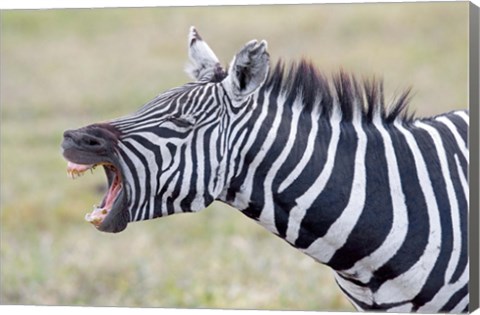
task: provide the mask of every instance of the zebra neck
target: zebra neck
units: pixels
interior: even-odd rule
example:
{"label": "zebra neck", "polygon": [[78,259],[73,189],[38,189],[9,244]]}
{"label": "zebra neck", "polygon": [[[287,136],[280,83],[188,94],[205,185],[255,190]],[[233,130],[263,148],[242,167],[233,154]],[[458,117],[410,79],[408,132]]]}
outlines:
{"label": "zebra neck", "polygon": [[[393,202],[402,203],[392,199],[392,190],[400,190],[399,183],[388,177],[389,172],[395,174],[391,166],[396,162],[390,138],[392,133],[397,132],[393,125],[387,127],[379,120],[373,123],[363,123],[361,117],[355,117],[353,121],[343,121],[337,112],[327,119],[314,112],[304,112],[302,106],[279,106],[283,103],[279,100],[264,112],[265,108],[255,107],[243,128],[237,128],[236,148],[230,158],[226,173],[227,185],[219,199],[242,211],[246,215],[258,221],[261,225],[320,262],[324,263],[337,270],[345,270],[353,267],[355,261],[379,247],[392,227]],[[396,207],[396,212],[403,213],[394,224],[402,224],[406,211],[405,207]]]}
{"label": "zebra neck", "polygon": [[[237,121],[229,139],[225,186],[219,198],[260,223],[264,227],[314,259],[329,266],[337,272],[336,279],[341,288],[356,301],[363,301],[358,308],[372,308],[372,300],[383,308],[395,307],[395,301],[422,300],[422,288],[437,290],[438,280],[463,285],[468,269],[466,222],[468,203],[465,198],[468,194],[468,148],[467,143],[468,115],[464,112],[455,112],[406,123],[400,120],[385,122],[379,115],[370,120],[354,113],[352,121],[334,114],[327,118],[315,112],[315,107],[308,110],[294,102],[287,104],[280,96],[272,97],[267,93],[250,112]],[[436,278],[427,278],[437,272],[441,274]],[[407,292],[401,288],[412,288]]]}
{"label": "zebra neck", "polygon": [[[421,270],[434,270],[436,257],[441,256],[446,279],[458,280],[464,269],[452,267],[459,258],[465,235],[458,235],[452,240],[452,233],[439,230],[440,220],[457,225],[459,208],[466,210],[468,150],[466,146],[468,123],[464,113],[453,113],[405,125],[400,121],[386,123],[377,118],[367,123],[361,119],[348,122],[340,119],[326,120],[310,114],[296,113],[293,107],[282,114],[279,123],[274,116],[263,119],[260,128],[249,126],[244,133],[247,140],[240,142],[245,154],[237,156],[231,167],[234,171],[222,199],[257,221],[266,228],[316,260],[329,266],[338,272],[337,282],[344,288],[355,287],[347,290],[352,294],[356,289],[377,292],[377,301],[390,301],[393,297],[379,287],[386,281],[395,278],[387,285],[401,288],[406,283],[416,289],[405,295],[405,300],[418,293],[427,279],[428,272],[423,272],[421,280],[414,275]],[[448,192],[445,187],[458,187],[457,197],[453,188]],[[461,268],[466,266],[466,258],[462,258]],[[456,175],[451,179],[449,173]]]}
{"label": "zebra neck", "polygon": [[[237,155],[230,160],[234,175],[229,177],[228,187],[220,199],[239,209],[246,215],[256,220],[267,229],[321,262],[328,263],[358,221],[362,207],[375,191],[382,189],[372,186],[371,192],[366,189],[366,169],[371,168],[378,172],[380,177],[386,173],[385,163],[378,163],[378,158],[367,153],[367,133],[372,144],[379,142],[380,134],[371,132],[358,116],[353,122],[344,122],[339,115],[332,115],[331,119],[326,119],[315,112],[304,112],[302,106],[283,106],[280,99],[264,113],[261,107],[255,108],[248,123],[248,128],[240,129],[237,144],[243,150],[238,150]],[[389,220],[379,212],[374,221],[381,226],[383,220]],[[373,201],[380,211],[383,205],[377,200]],[[368,237],[364,236],[360,243],[368,241]]]}

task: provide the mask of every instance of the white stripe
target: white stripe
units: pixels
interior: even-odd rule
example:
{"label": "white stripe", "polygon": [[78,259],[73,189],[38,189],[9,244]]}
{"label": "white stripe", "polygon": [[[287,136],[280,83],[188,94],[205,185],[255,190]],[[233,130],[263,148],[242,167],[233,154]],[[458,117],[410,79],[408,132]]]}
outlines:
{"label": "white stripe", "polygon": [[453,135],[458,146],[462,152],[464,157],[468,164],[469,158],[469,153],[466,144],[463,140],[454,124],[447,118],[443,116],[439,117],[437,117],[436,120],[442,123],[447,126],[447,127]]}
{"label": "white stripe", "polygon": [[[198,87],[194,87],[193,89],[189,91],[188,95],[186,100],[182,101],[183,104],[181,105],[182,113],[186,116],[190,116],[193,111],[195,111],[196,107],[200,104],[198,100],[203,96],[203,88]],[[176,99],[180,101],[180,98]]]}
{"label": "white stripe", "polygon": [[[219,128],[215,128],[210,134],[209,145],[209,161],[211,172],[210,177],[208,183],[208,190],[214,197],[218,195],[223,187],[223,179],[225,171],[226,164],[226,160],[217,160],[217,154],[220,149],[220,156],[224,157],[225,151],[218,147],[221,143],[222,140],[219,136]],[[215,187],[215,179],[217,179],[217,183]]]}
{"label": "white stripe", "polygon": [[138,133],[142,133],[146,129],[148,129],[158,127],[165,121],[164,118],[160,118],[162,119],[154,119],[147,121],[137,121],[127,126],[122,127],[117,125],[121,130],[123,134],[127,135],[127,136],[137,132]]}
{"label": "white stripe", "polygon": [[[292,114],[290,130],[286,143],[281,153],[273,163],[265,178],[264,186],[265,198],[265,204],[260,216],[261,224],[271,231],[276,231],[274,213],[273,191],[273,187],[272,187],[274,179],[278,171],[287,158],[290,153],[296,138],[298,126],[298,122],[302,108],[301,100],[297,99],[292,106]],[[280,106],[280,108],[284,106],[283,102]],[[281,118],[281,112],[277,116]]]}
{"label": "white stripe", "polygon": [[463,111],[458,111],[454,112],[454,114],[460,117],[464,120],[467,125],[469,125],[469,115],[467,114]]}
{"label": "white stripe", "polygon": [[[158,145],[158,150],[160,151],[154,154],[161,154],[162,158],[162,168],[160,173],[153,155],[148,158],[150,169],[155,169],[156,174],[158,174],[155,179],[157,180],[156,188],[154,191],[155,195],[160,193],[160,189],[173,172],[178,172],[178,167],[182,158],[180,155],[180,147],[185,140],[173,138],[165,139],[151,132],[145,132],[141,133],[135,133],[133,134],[142,137],[152,143]],[[170,184],[164,195],[162,198],[162,215],[167,215],[166,200],[172,193],[177,180],[173,180]],[[177,146],[176,154],[174,157],[166,147],[167,142]],[[129,138],[127,138],[123,141],[133,143],[134,141]],[[150,212],[155,211],[151,207]],[[178,179],[178,175],[176,175],[175,179]],[[143,196],[144,193],[140,192]],[[173,163],[171,166],[172,161],[173,159]],[[142,190],[143,185],[141,185]],[[136,216],[138,216],[138,211]]]}
{"label": "white stripe", "polygon": [[467,202],[467,212],[469,209],[469,187],[468,182],[464,175],[462,167],[461,167],[459,159],[457,155],[455,154],[454,156],[457,168],[457,171],[459,175],[460,180],[464,194],[466,202]]}
{"label": "white stripe", "polygon": [[[154,153],[139,143],[130,139],[126,139],[125,142],[130,144],[144,156],[148,163],[147,168],[150,172],[150,182],[149,184],[151,188],[151,196],[144,196],[144,199],[150,199],[150,204],[149,219],[152,219],[154,214],[154,202],[153,200],[158,190],[158,183],[159,185],[158,177],[159,173]],[[141,187],[147,184],[147,178],[144,183],[140,183]],[[146,177],[146,172],[144,176]]]}
{"label": "white stripe", "polygon": [[429,238],[424,253],[414,265],[407,271],[393,279],[386,281],[378,290],[375,294],[375,300],[378,304],[398,302],[400,300],[407,300],[412,299],[418,294],[425,283],[430,272],[433,268],[439,254],[441,242],[441,229],[437,203],[435,197],[425,162],[416,142],[412,134],[403,127],[400,122],[396,121],[395,124],[399,131],[404,135],[413,155],[415,163],[412,167],[415,167],[422,192],[427,202],[427,208],[430,224]]}
{"label": "white stripe", "polygon": [[311,114],[311,125],[312,127],[309,133],[307,141],[307,145],[302,157],[294,169],[282,182],[279,187],[279,193],[283,192],[287,188],[294,182],[305,168],[307,164],[310,160],[314,152],[315,143],[317,135],[318,129],[318,119],[317,115]]}
{"label": "white stripe", "polygon": [[[169,184],[167,189],[162,197],[162,216],[164,216],[169,215],[168,210],[167,204],[167,200],[170,196],[171,198],[171,194],[176,186],[180,176],[180,172],[177,172],[174,176]],[[176,166],[178,166],[179,163],[178,162]]]}
{"label": "white stripe", "polygon": [[[242,133],[239,137],[238,140],[233,146],[230,152],[232,153],[226,153],[229,154],[228,159],[226,163],[228,163],[228,172],[225,177],[227,182],[231,180],[234,177],[235,173],[235,162],[234,160],[230,160],[231,158],[235,159],[240,154],[241,146],[247,134],[247,129],[244,129]],[[236,137],[232,134],[232,138]],[[224,185],[225,184],[229,185],[225,181]],[[226,191],[222,192],[226,194]],[[242,147],[243,149],[246,147]],[[227,198],[222,198],[225,199]]]}
{"label": "white stripe", "polygon": [[169,149],[167,148],[166,143],[158,143],[157,146],[158,150],[157,154],[160,154],[162,163],[161,168],[161,173],[162,173],[168,170],[167,169],[171,167],[171,163],[173,162],[173,157]]}
{"label": "white stripe", "polygon": [[192,138],[191,132],[185,140],[185,143],[190,143],[190,145],[185,145],[185,157],[179,154],[177,158],[181,159],[185,162],[185,166],[183,170],[183,174],[182,181],[180,184],[180,192],[176,199],[174,200],[173,205],[175,213],[179,213],[183,212],[181,205],[181,203],[186,196],[188,195],[192,181],[193,164],[191,151],[193,150],[193,145],[191,144]]}
{"label": "white stripe", "polygon": [[[228,133],[224,138],[225,143],[222,143],[223,146],[227,145],[232,150],[227,150],[227,158],[226,163],[228,166],[227,172],[224,177],[224,184],[230,181],[235,175],[235,166],[236,164],[234,160],[230,160],[231,158],[235,158],[240,156],[240,149],[246,150],[247,145],[240,148],[247,133],[248,128],[244,129],[237,140],[235,141],[236,136],[245,125],[250,122],[251,117],[254,111],[254,107],[252,109],[246,112],[242,112],[241,115],[237,115],[237,116],[230,112],[226,115],[232,120],[228,123],[225,119],[222,123],[223,123],[222,129]],[[260,116],[266,117],[267,111],[263,106]],[[227,191],[222,191],[221,199],[225,200]],[[235,126],[231,130],[227,129],[229,125],[233,125],[234,122],[237,122]],[[253,106],[260,106],[256,101],[253,102]],[[242,164],[242,160],[241,159],[238,167],[239,171]],[[253,96],[256,97],[257,95]]]}
{"label": "white stripe", "polygon": [[[173,168],[170,165],[172,162],[173,157],[169,150],[166,146],[166,144],[170,143],[178,147],[183,143],[183,139],[171,138],[166,139],[159,136],[153,133],[148,131],[149,132],[137,133],[133,133],[132,135],[139,136],[147,140],[151,143],[157,147],[159,152],[155,152],[155,154],[161,154],[162,159],[161,172],[162,173],[166,172],[168,167]],[[127,141],[131,139],[126,138],[122,141]],[[148,160],[155,161],[154,157],[153,159]]]}
{"label": "white stripe", "polygon": [[382,122],[378,119],[374,119],[374,124],[382,136],[385,150],[385,156],[387,165],[388,177],[388,183],[390,190],[390,195],[392,202],[392,209],[393,213],[392,226],[387,236],[381,245],[371,254],[356,262],[354,266],[345,273],[349,274],[356,274],[358,280],[365,283],[369,282],[374,271],[382,266],[395,255],[404,242],[408,229],[408,213],[405,201],[405,196],[402,188],[397,158],[395,152],[390,135],[384,127]]}
{"label": "white stripe", "polygon": [[[139,221],[140,215],[144,210],[139,207],[144,202],[145,192],[143,187],[146,181],[146,177],[144,165],[141,162],[127,147],[120,143],[119,145],[121,150],[125,153],[134,165],[135,169],[136,176],[138,180],[139,184],[139,191],[135,191],[138,195],[139,199],[138,200],[138,204],[134,205],[132,203],[132,207],[137,207],[135,210],[136,212],[135,216],[132,221]],[[135,196],[131,196],[133,202],[133,197]]]}
{"label": "white stripe", "polygon": [[[274,145],[282,117],[283,109],[285,105],[283,96],[279,96],[277,99],[275,117],[272,123],[272,125],[263,144],[253,160],[250,164],[244,181],[242,185],[243,197],[247,200],[251,200],[254,183],[254,176],[259,166],[264,160],[270,148]],[[269,205],[265,204],[260,217],[260,224],[273,233],[278,233],[274,221],[274,210],[273,205]]]}
{"label": "white stripe", "polygon": [[431,126],[421,122],[415,122],[416,126],[423,129],[428,132],[434,142],[436,150],[440,163],[440,167],[446,186],[452,223],[453,246],[449,262],[445,274],[445,282],[449,282],[451,278],[460,257],[461,245],[461,239],[462,237],[460,227],[460,218],[458,202],[453,185],[452,179],[449,168],[447,158],[447,154],[445,151],[441,137],[437,130]]}
{"label": "white stripe", "polygon": [[218,106],[221,104],[216,104],[215,95],[216,97],[216,86],[212,87],[210,86],[214,83],[210,83],[205,86],[201,88],[203,93],[197,98],[196,103],[198,104],[197,108],[194,109],[195,113],[203,113],[199,120],[203,120],[203,119],[208,112],[207,108],[207,104],[211,102],[210,106]]}
{"label": "white stripe", "polygon": [[467,306],[469,302],[469,298],[468,293],[450,312],[450,313],[457,314],[461,313]]}
{"label": "white stripe", "polygon": [[[168,179],[172,176],[173,173],[177,173],[171,181],[162,198],[162,206],[164,206],[162,209],[162,214],[167,214],[166,204],[167,198],[171,196],[179,178],[180,173],[179,166],[182,160],[181,151],[181,145],[176,145],[175,155],[171,157],[173,161],[173,163],[168,170],[162,170],[159,181],[160,182],[159,187],[163,187]],[[166,151],[170,152],[169,150]]]}
{"label": "white stripe", "polygon": [[[209,188],[205,186],[204,182],[205,162],[205,152],[204,154],[205,149],[204,144],[206,127],[205,127],[198,130],[196,141],[196,149],[197,163],[196,168],[197,172],[196,189],[196,195],[191,205],[191,211],[197,211],[201,210],[205,208],[204,191]],[[211,169],[211,174],[215,173],[215,169]],[[217,152],[215,151],[209,152],[214,154]],[[195,183],[191,183],[192,187]],[[194,146],[193,142],[191,145]]]}
{"label": "white stripe", "polygon": [[331,136],[329,145],[327,151],[327,158],[324,166],[321,172],[315,181],[305,193],[294,201],[298,204],[290,211],[285,239],[293,245],[298,237],[299,227],[303,218],[315,199],[324,188],[332,172],[334,164],[335,156],[340,136],[340,122],[341,118],[337,108],[330,120],[331,124]]}
{"label": "white stripe", "polygon": [[[251,122],[251,116],[253,115],[254,109],[251,109],[251,110],[247,112],[242,116],[236,117],[232,117],[232,121],[231,121],[230,125],[233,125],[234,121],[235,123],[237,118],[239,121],[231,131],[229,135],[228,144],[229,147],[231,147],[238,144],[238,141],[234,143],[232,142],[235,141],[235,137],[245,125]],[[258,128],[260,127],[268,112],[268,111],[265,107],[267,106],[262,106],[262,110],[257,120],[258,126],[256,131],[258,132]],[[260,106],[260,104],[254,103],[258,106]],[[227,114],[231,116],[231,113]],[[227,128],[230,126],[224,126]],[[241,133],[245,133],[245,129],[244,131]]]}
{"label": "white stripe", "polygon": [[[336,272],[334,272],[334,276],[338,285],[345,291],[353,298],[365,304],[371,305],[374,303],[371,291],[368,287],[359,286],[343,278]],[[352,299],[347,296],[346,297],[353,303]]]}
{"label": "white stripe", "polygon": [[358,139],[354,165],[354,171],[350,196],[347,205],[335,222],[329,228],[326,234],[322,237],[314,241],[305,251],[309,255],[317,259],[322,262],[328,262],[339,248],[340,249],[346,242],[350,234],[354,228],[363,210],[366,196],[366,172],[365,161],[367,142],[367,137],[360,122],[353,122],[352,124],[357,134]]}
{"label": "white stripe", "polygon": [[[250,137],[248,138],[247,142],[240,153],[240,159],[238,167],[238,172],[242,172],[241,171],[245,162],[245,157],[247,153],[253,144],[260,129],[263,125],[263,123],[268,113],[268,104],[265,104],[265,106],[262,106],[262,110],[250,133]],[[246,195],[242,192],[236,195],[234,201],[230,204],[240,210],[247,208],[249,200],[250,194]],[[269,100],[269,95],[271,91],[265,93],[264,99]],[[230,176],[234,176],[239,175],[230,173]],[[246,119],[244,123],[249,123]],[[239,130],[241,126],[237,126],[238,130]],[[233,141],[233,136],[229,141]],[[233,161],[230,161],[231,164],[234,164]],[[253,168],[249,167],[249,171]],[[236,153],[234,156],[238,156]],[[233,165],[230,166],[233,167]]]}
{"label": "white stripe", "polygon": [[427,313],[425,312],[432,313],[438,312],[440,308],[449,300],[452,295],[460,289],[466,284],[468,283],[469,277],[469,265],[467,264],[461,276],[458,281],[452,284],[448,284],[444,285],[430,301],[418,309],[418,312]]}
{"label": "white stripe", "polygon": [[163,106],[153,106],[147,111],[138,111],[131,115],[125,116],[112,120],[111,119],[111,123],[123,130],[125,128],[134,128],[138,125],[142,125],[142,123],[156,122],[163,118],[159,118],[153,119],[150,117],[157,116],[161,116],[161,114],[165,114],[167,116],[169,109],[171,112],[171,100],[158,100],[158,104],[160,104]]}

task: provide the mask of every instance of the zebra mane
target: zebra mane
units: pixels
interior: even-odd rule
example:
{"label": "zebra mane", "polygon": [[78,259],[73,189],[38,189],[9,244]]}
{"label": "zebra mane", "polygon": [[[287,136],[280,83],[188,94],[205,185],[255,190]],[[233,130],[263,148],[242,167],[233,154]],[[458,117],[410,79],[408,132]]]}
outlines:
{"label": "zebra mane", "polygon": [[413,113],[407,113],[407,106],[409,102],[411,89],[407,89],[395,98],[387,107],[384,100],[383,81],[375,78],[365,79],[360,83],[355,77],[342,70],[335,74],[330,81],[310,62],[303,59],[298,63],[292,63],[287,71],[283,61],[279,61],[267,77],[264,87],[276,95],[284,94],[288,103],[292,104],[297,97],[302,97],[304,107],[313,111],[314,106],[320,106],[321,115],[331,115],[334,106],[339,106],[344,120],[351,122],[355,108],[359,108],[365,121],[372,122],[374,116],[378,113],[384,122],[391,123],[398,118],[405,122],[411,121],[414,117]]}

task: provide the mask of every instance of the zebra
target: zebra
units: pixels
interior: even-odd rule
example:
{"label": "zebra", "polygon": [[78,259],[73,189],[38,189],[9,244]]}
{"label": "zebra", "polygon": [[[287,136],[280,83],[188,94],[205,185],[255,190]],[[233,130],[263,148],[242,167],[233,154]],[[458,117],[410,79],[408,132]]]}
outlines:
{"label": "zebra", "polygon": [[357,310],[375,310],[397,312],[468,312],[469,263],[467,252],[468,180],[467,175],[469,159],[468,138],[469,114],[466,109],[419,119],[407,111],[411,91],[402,92],[391,104],[385,105],[382,79],[359,80],[342,70],[328,79],[310,62],[304,59],[287,65],[280,59],[272,69],[266,41],[251,40],[234,56],[227,69],[223,68],[215,54],[195,28],[191,26],[188,38],[189,65],[185,69],[194,81],[162,93],[130,115],[64,132],[62,146],[68,174],[74,178],[100,165],[104,168],[108,182],[108,190],[103,199],[85,218],[100,231],[117,232],[124,230],[129,222],[148,220],[177,213],[201,211],[216,200],[232,206],[316,261],[331,268],[340,289]]}

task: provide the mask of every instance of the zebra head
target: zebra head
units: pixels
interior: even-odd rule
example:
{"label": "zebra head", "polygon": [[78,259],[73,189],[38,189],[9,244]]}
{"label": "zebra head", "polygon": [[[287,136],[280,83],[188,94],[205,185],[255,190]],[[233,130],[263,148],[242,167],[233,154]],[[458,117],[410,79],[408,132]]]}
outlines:
{"label": "zebra head", "polygon": [[198,211],[206,207],[216,199],[223,190],[229,125],[248,107],[253,95],[264,84],[269,68],[269,58],[266,41],[250,41],[235,55],[227,71],[222,68],[216,56],[193,26],[189,34],[188,42],[190,62],[186,70],[194,81],[164,92],[132,114],[118,119],[86,126],[79,129],[65,131],[62,145],[63,155],[68,162],[67,171],[73,178],[98,166],[103,166],[108,182],[108,190],[99,206],[95,206],[92,212],[87,214],[85,218],[101,231],[119,232],[126,228],[128,222],[145,220],[181,212]]}

